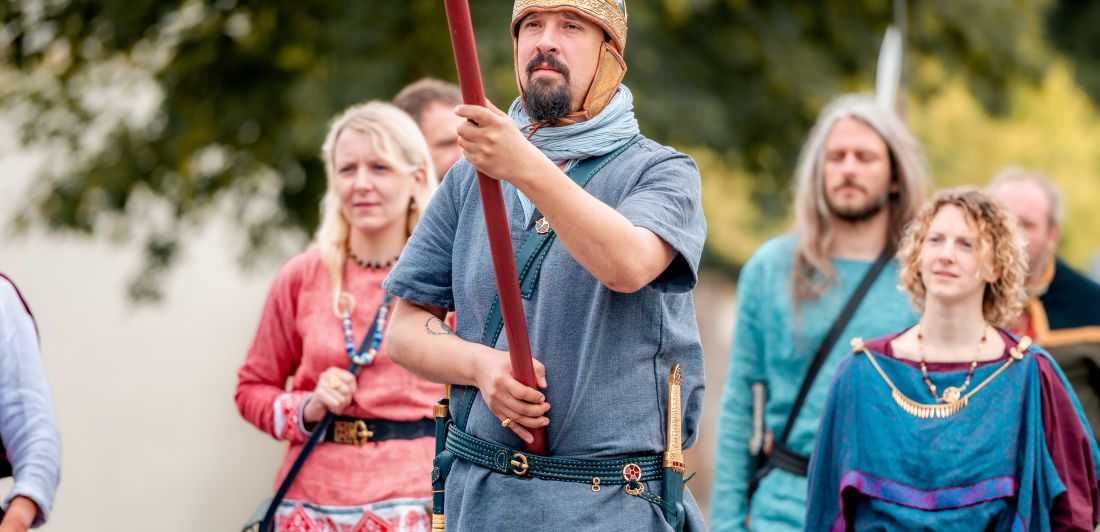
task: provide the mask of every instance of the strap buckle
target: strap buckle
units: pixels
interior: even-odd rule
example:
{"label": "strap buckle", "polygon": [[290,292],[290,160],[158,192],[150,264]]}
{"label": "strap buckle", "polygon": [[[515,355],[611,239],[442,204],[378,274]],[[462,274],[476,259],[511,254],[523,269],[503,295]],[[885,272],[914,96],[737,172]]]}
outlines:
{"label": "strap buckle", "polygon": [[513,467],[512,472],[518,476],[525,476],[529,468],[528,458],[522,453],[516,452],[514,455],[514,459],[509,462]]}
{"label": "strap buckle", "polygon": [[369,441],[373,434],[364,420],[359,419],[354,421],[334,421],[334,426],[333,441],[337,443],[361,446]]}

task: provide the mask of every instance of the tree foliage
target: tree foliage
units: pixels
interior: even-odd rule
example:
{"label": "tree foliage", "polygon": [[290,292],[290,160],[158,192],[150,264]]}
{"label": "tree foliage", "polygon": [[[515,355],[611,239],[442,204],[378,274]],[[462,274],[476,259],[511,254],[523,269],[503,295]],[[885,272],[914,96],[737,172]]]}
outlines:
{"label": "tree foliage", "polygon": [[[367,99],[388,99],[407,83],[426,75],[454,80],[455,74],[442,2],[431,0],[388,2],[214,0],[10,0],[0,6],[0,113],[20,124],[25,145],[65,155],[43,169],[21,224],[42,223],[52,229],[94,233],[110,226],[118,236],[143,240],[147,264],[134,286],[135,297],[156,297],[159,277],[178,255],[180,235],[229,203],[252,252],[264,249],[282,230],[314,231],[325,180],[317,154],[329,118],[346,106]],[[642,131],[662,142],[703,147],[724,157],[722,165],[741,169],[756,182],[756,204],[765,213],[783,214],[783,190],[805,133],[821,106],[840,92],[869,87],[883,29],[895,19],[890,3],[873,0],[821,0],[813,2],[754,0],[632,0],[626,58]],[[1043,71],[1039,1],[923,0],[908,7],[910,66],[933,62],[959,75],[987,110],[1004,112],[1006,86],[1017,79],[1038,80]],[[471,2],[488,97],[502,108],[516,95],[507,2]],[[914,76],[910,88],[919,98],[934,94],[939,87]]]}
{"label": "tree foliage", "polygon": [[1077,82],[1086,92],[1094,103],[1100,103],[1100,32],[1096,28],[1100,27],[1100,3],[1083,0],[1062,0],[1052,7],[1047,18],[1046,29],[1052,43],[1072,60],[1076,67],[1074,71]]}

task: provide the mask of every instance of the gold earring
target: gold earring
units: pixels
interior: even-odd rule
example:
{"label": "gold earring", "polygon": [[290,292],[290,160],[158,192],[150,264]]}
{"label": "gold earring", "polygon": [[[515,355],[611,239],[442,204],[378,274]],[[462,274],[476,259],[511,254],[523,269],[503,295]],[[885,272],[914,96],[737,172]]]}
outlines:
{"label": "gold earring", "polygon": [[415,210],[419,207],[418,206],[415,195],[411,197],[409,205],[409,209],[410,211]]}

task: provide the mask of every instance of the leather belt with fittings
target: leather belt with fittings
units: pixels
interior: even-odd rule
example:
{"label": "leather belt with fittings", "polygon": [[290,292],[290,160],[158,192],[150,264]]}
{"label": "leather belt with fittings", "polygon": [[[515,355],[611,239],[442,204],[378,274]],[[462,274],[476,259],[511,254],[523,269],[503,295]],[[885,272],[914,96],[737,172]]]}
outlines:
{"label": "leather belt with fittings", "polygon": [[599,491],[598,485],[618,485],[661,480],[663,476],[661,453],[604,460],[592,460],[550,457],[520,451],[472,436],[450,424],[445,448],[457,457],[499,473],[525,477],[592,484],[594,491]]}
{"label": "leather belt with fittings", "polygon": [[366,443],[396,439],[416,439],[435,435],[435,421],[431,419],[426,419],[414,421],[397,421],[377,419],[366,419],[342,416],[336,416],[326,432],[324,441],[336,443],[361,446]]}

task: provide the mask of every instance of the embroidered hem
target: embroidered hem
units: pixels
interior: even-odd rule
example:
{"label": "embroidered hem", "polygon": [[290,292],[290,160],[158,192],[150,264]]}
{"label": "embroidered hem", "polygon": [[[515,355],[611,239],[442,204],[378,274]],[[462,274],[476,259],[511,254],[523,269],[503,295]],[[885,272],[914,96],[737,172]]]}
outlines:
{"label": "embroidered hem", "polygon": [[325,506],[291,500],[284,500],[275,514],[275,531],[280,532],[429,532],[431,528],[431,517],[429,511],[430,499],[397,499],[359,506]]}

